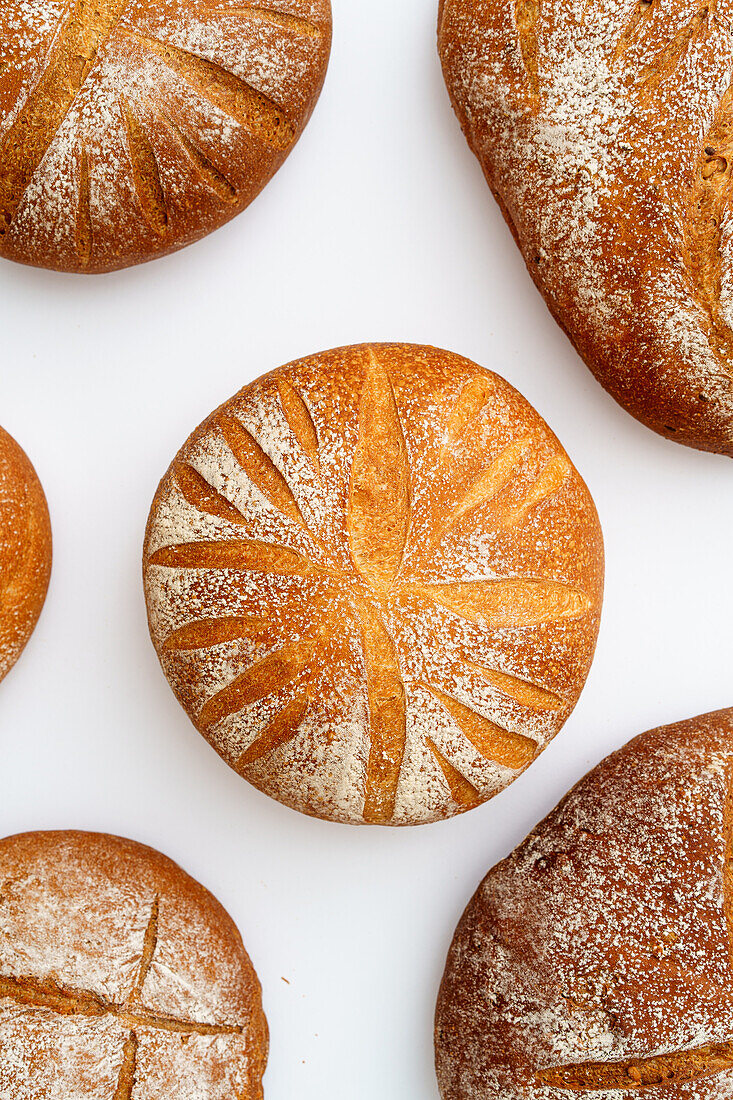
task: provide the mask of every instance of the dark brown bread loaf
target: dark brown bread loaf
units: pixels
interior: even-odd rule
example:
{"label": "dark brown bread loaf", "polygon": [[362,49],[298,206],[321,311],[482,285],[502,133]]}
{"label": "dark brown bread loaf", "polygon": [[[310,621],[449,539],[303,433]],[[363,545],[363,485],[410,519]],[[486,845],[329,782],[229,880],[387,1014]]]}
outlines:
{"label": "dark brown bread loaf", "polygon": [[733,267],[730,245],[731,176],[733,172],[733,4],[728,0],[690,5],[677,0],[587,0],[580,7],[569,0],[443,0],[438,37],[445,75],[457,114],[542,295],[584,359],[610,393],[635,416],[658,432],[692,446],[733,456]]}
{"label": "dark brown bread loaf", "polygon": [[280,166],[302,132],[316,102],[326,73],[331,37],[330,0],[267,0],[263,3],[217,0],[4,0],[0,8],[0,256],[70,272],[100,272],[125,267],[180,248],[214,230],[247,206]]}
{"label": "dark brown bread loaf", "polygon": [[194,431],[157,489],[143,555],[150,630],[165,673],[191,719],[230,765],[265,792],[306,813],[349,823],[412,824],[440,819],[475,807],[511,782],[562,727],[582,688],[593,655],[600,614],[603,566],[602,538],[593,502],[577,471],[541,417],[504,380],[449,352],[405,345],[368,345],[331,351],[286,366],[249,385]]}
{"label": "dark brown bread loaf", "polygon": [[438,1003],[436,1035],[438,1077],[444,1100],[726,1100],[733,1094],[733,708],[645,733],[595,767],[506,861],[491,870],[464,914],[452,945]]}
{"label": "dark brown bread loaf", "polygon": [[17,660],[33,631],[45,601],[51,570],[52,546],[51,528],[45,497],[36,473],[26,455],[12,438],[0,428],[0,680],[4,677]]}
{"label": "dark brown bread loaf", "polygon": [[16,1100],[235,1100],[260,1100],[268,1043],[260,986],[236,928],[216,899],[167,858],[137,843],[108,836],[70,832],[25,834],[0,841],[0,1097]]}

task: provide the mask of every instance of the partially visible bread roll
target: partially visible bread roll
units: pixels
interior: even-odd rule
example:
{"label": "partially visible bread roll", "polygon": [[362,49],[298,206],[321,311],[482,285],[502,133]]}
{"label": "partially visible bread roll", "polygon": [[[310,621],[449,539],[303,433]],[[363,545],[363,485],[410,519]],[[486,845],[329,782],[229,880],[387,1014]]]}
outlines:
{"label": "partially visible bread roll", "polygon": [[16,1100],[240,1100],[260,1100],[268,1046],[267,1025],[262,1011],[260,986],[234,923],[214,898],[170,860],[149,848],[110,836],[69,832],[24,834],[0,841],[0,1097]]}
{"label": "partially visible bread roll", "polygon": [[438,820],[470,809],[497,793],[522,772],[563,725],[579,696],[592,659],[601,609],[603,550],[597,515],[587,488],[546,423],[508,383],[463,358],[438,349],[392,344],[342,348],[290,364],[250,384],[200,426],[180,451],[158,489],[150,515],[143,560],[151,636],[175,693],[201,732],[232,767],[265,792],[303,812],[341,822],[406,825]]}
{"label": "partially visible bread roll", "polygon": [[733,5],[730,0],[693,4],[670,0],[442,0],[438,41],[445,76],[458,117],[537,285],[552,312],[603,386],[632,414],[659,433],[694,447],[733,456],[733,256],[730,232],[733,167]]}
{"label": "partially visible bread roll", "polygon": [[733,708],[642,734],[591,771],[509,857],[490,872],[464,914],[453,941],[439,997],[436,1026],[437,1067],[442,1100],[727,1100],[733,1093]]}
{"label": "partially visible bread roll", "polygon": [[145,261],[183,247],[215,229],[244,209],[282,164],[303,131],[318,98],[327,68],[331,38],[331,0],[267,0],[263,3],[215,0],[4,0],[0,9],[0,255],[25,263],[82,273],[108,271]]}
{"label": "partially visible bread roll", "polygon": [[50,577],[52,550],[50,520],[43,490],[30,461],[15,441],[0,427],[0,680],[4,677],[15,663],[33,631],[44,603]]}

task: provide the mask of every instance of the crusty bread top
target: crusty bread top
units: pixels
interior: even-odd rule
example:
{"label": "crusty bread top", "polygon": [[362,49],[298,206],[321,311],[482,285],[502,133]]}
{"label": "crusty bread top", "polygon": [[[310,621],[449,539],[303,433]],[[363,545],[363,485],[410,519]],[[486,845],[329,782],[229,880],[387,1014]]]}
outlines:
{"label": "crusty bread top", "polygon": [[466,911],[453,942],[439,1000],[436,1031],[438,1071],[443,1100],[576,1100],[579,1094],[604,1100],[723,1100],[733,1094],[733,898],[731,894],[732,826],[733,710],[725,710],[641,735],[593,769],[510,857],[490,872]]}
{"label": "crusty bread top", "polygon": [[167,858],[134,842],[101,835],[71,832],[22,834],[0,841],[0,1096],[19,1100],[68,1100],[72,1097],[121,1100],[262,1100],[261,1080],[267,1056],[267,1029],[261,1006],[260,987],[234,924],[215,899]]}
{"label": "crusty bread top", "polygon": [[43,490],[30,461],[15,441],[0,427],[0,680],[4,677],[16,661],[34,629],[45,600],[50,575],[52,551],[50,520]]}
{"label": "crusty bread top", "polygon": [[194,432],[163,479],[151,510],[145,553],[145,581],[152,637],[172,687],[196,724],[229,764],[266,792],[307,813],[350,823],[410,824],[448,817],[489,798],[523,771],[561,726],[577,700],[592,658],[599,621],[603,565],[602,542],[595,508],[578,473],[540,416],[504,380],[449,352],[403,345],[367,346],[335,350],[284,367],[248,386]]}
{"label": "crusty bread top", "polygon": [[537,285],[580,352],[612,395],[645,423],[669,437],[697,447],[733,455],[733,269],[729,227],[733,149],[733,5],[729,0],[691,5],[680,0],[589,0],[580,7],[567,0],[444,0],[440,25],[440,47],[447,83],[466,136],[481,161]]}
{"label": "crusty bread top", "polygon": [[184,246],[221,225],[251,201],[284,160],[306,124],[322,86],[330,49],[331,25],[330,0],[266,0],[265,4],[226,0],[3,0],[0,12],[0,254],[16,260],[72,271],[95,272],[120,268]]}

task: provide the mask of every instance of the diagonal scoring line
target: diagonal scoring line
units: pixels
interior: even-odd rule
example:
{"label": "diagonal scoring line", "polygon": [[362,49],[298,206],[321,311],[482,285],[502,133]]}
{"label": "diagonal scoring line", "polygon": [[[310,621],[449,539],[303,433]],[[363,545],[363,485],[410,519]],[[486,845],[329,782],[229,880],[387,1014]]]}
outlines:
{"label": "diagonal scoring line", "polygon": [[127,30],[125,36],[157,56],[201,96],[273,149],[281,152],[290,148],[297,137],[297,127],[287,118],[283,109],[272,99],[220,64],[168,42]]}
{"label": "diagonal scoring line", "polygon": [[733,1068],[733,1041],[716,1044],[710,1044],[697,1048],[622,1062],[602,1062],[573,1064],[545,1069],[536,1075],[536,1082],[571,1092],[605,1090],[636,1091],[664,1084],[675,1085],[704,1078]]}
{"label": "diagonal scoring line", "polygon": [[136,1003],[141,994],[151,968],[158,944],[158,929],[160,905],[160,900],[157,894],[153,901],[144,937],[139,967],[133,990],[127,1003]]}
{"label": "diagonal scoring line", "polygon": [[258,4],[244,3],[233,7],[223,6],[216,11],[222,17],[233,17],[248,18],[310,38],[322,38],[324,34],[323,28],[308,19],[283,12]]}
{"label": "diagonal scoring line", "polygon": [[70,15],[59,33],[50,53],[47,64],[33,90],[0,144],[0,163],[4,166],[0,181],[0,233],[11,224],[35,173],[69,112],[99,53],[128,5],[129,0],[76,0]]}

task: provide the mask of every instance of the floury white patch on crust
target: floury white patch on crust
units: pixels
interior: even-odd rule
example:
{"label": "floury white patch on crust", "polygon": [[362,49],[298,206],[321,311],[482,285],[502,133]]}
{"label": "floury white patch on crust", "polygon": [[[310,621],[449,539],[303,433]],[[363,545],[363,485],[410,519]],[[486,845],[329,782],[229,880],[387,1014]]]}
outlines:
{"label": "floury white patch on crust", "polygon": [[602,544],[595,509],[578,474],[541,418],[501,379],[450,353],[399,344],[342,349],[283,367],[249,386],[210,417],[185,444],[159,488],[149,520],[144,567],[151,636],[174,691],[196,725],[228,763],[263,791],[304,812],[348,823],[413,824],[437,820],[479,805],[513,780],[560,729],[578,698],[592,657],[599,620],[602,583]]}

